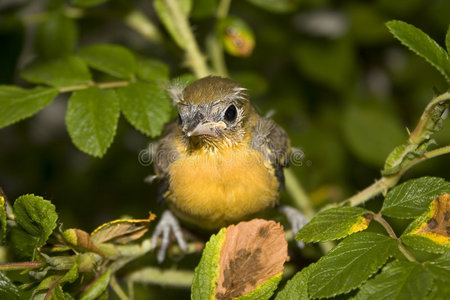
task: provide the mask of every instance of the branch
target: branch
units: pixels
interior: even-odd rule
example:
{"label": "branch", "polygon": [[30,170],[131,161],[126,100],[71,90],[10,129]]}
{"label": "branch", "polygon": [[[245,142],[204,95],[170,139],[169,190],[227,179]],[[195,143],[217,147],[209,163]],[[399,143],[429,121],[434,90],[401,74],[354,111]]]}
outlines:
{"label": "branch", "polygon": [[[450,153],[450,146],[445,147],[426,152],[403,165],[402,164],[407,155],[418,149],[420,145],[429,140],[435,129],[436,118],[441,118],[441,115],[437,116],[434,110],[437,106],[445,104],[446,106],[450,99],[450,92],[446,92],[434,98],[427,106],[414,130],[411,134],[405,147],[402,153],[400,153],[394,165],[400,166],[399,170],[392,174],[383,176],[373,184],[357,194],[342,202],[341,204],[345,204],[349,203],[352,206],[357,206],[369,200],[380,193],[384,193],[393,186],[395,186],[405,172],[418,163],[437,156]],[[443,109],[438,111],[443,113],[445,109]]]}
{"label": "branch", "polygon": [[384,227],[387,232],[391,238],[396,239],[398,243],[398,247],[400,251],[409,261],[413,262],[417,262],[417,261],[413,255],[405,248],[401,241],[396,235],[389,223],[378,213],[379,214],[374,214],[374,220],[375,220]]}
{"label": "branch", "polygon": [[182,37],[185,43],[185,49],[187,56],[189,65],[197,77],[200,78],[204,77],[210,74],[210,72],[206,63],[205,58],[199,49],[198,45],[195,39],[191,29],[187,18],[181,9],[179,1],[175,0],[164,0],[167,7],[170,15],[178,32]]}

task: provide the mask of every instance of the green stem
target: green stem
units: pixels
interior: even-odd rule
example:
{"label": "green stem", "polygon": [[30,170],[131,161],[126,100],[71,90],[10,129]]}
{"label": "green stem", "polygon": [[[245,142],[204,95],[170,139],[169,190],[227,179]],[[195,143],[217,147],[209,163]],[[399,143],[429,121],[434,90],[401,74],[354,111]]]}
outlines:
{"label": "green stem", "polygon": [[60,93],[70,92],[78,90],[86,89],[93,86],[96,86],[102,89],[121,87],[129,85],[132,81],[128,81],[124,80],[125,81],[120,81],[104,82],[100,83],[92,82],[85,84],[76,85],[63,87],[59,87],[58,89]]}
{"label": "green stem", "polygon": [[188,63],[191,68],[197,77],[200,78],[204,77],[210,74],[205,58],[199,49],[198,45],[195,39],[187,18],[181,9],[179,1],[175,0],[164,0],[165,3],[171,16],[171,20],[173,20],[175,27],[184,40]]}
{"label": "green stem", "polygon": [[379,214],[374,214],[374,220],[375,220],[384,227],[387,232],[391,238],[396,239],[398,243],[398,247],[400,251],[409,261],[413,262],[417,262],[417,261],[413,255],[405,248],[401,241],[396,235],[389,223],[383,218],[381,214],[377,213]]}
{"label": "green stem", "polygon": [[162,38],[161,34],[155,25],[150,21],[146,15],[139,11],[133,10],[125,16],[124,21],[126,25],[134,30],[147,39],[151,41],[157,42],[161,42]]}
{"label": "green stem", "polygon": [[111,276],[110,282],[109,284],[114,291],[121,300],[130,300],[130,299],[125,293],[122,289],[117,281],[115,275]]}
{"label": "green stem", "polygon": [[225,18],[228,14],[231,2],[231,0],[221,0],[218,6],[218,7],[217,11],[216,16],[218,19]]}
{"label": "green stem", "polygon": [[165,270],[153,267],[146,267],[128,275],[125,279],[126,281],[134,283],[134,282],[146,284],[155,284],[165,286],[170,286],[184,288],[188,288],[191,286],[194,273],[193,271],[181,270],[173,270],[171,269]]}

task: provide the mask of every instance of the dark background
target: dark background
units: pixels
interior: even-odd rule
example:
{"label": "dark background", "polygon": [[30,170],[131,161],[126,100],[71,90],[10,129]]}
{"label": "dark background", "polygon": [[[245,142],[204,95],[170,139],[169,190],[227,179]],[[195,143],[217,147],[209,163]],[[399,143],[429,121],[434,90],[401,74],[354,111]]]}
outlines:
{"label": "dark background", "polygon": [[[254,104],[262,114],[274,109],[274,119],[286,129],[294,146],[306,153],[302,165],[292,167],[316,206],[344,199],[371,184],[380,174],[385,158],[394,147],[407,140],[407,128],[412,130],[435,89],[442,92],[446,87],[445,81],[437,71],[394,39],[383,24],[388,20],[399,19],[415,25],[443,45],[450,15],[450,0],[347,1],[304,0],[293,13],[275,14],[257,7],[246,1],[233,1],[230,14],[244,19],[255,32],[256,48],[249,58],[225,57],[231,76],[248,88]],[[134,129],[121,116],[116,137],[106,155],[100,159],[91,157],[75,149],[65,128],[64,118],[68,95],[60,95],[53,103],[31,118],[0,130],[0,184],[11,202],[22,194],[33,193],[52,201],[65,227],[77,227],[88,231],[105,222],[127,215],[145,219],[149,210],[158,212],[162,209],[156,204],[156,185],[144,184],[144,178],[153,172],[152,166],[143,166],[138,159],[138,153],[152,141]],[[121,44],[147,56],[162,60],[171,67],[171,78],[190,72],[182,66],[183,54],[169,38],[153,12],[151,1],[128,1],[112,0],[106,4],[90,9],[86,16],[78,19],[79,46],[101,42]],[[27,83],[19,78],[18,73],[34,56],[33,37],[38,23],[29,21],[29,16],[46,10],[47,1],[4,1],[0,2],[0,84],[13,84],[27,87]],[[166,37],[163,43],[155,43],[144,38],[123,23],[122,18],[132,8],[141,10],[153,20]],[[428,175],[449,178],[450,157],[440,157],[416,166],[405,175],[404,179]],[[202,48],[215,20],[210,17],[200,17],[194,13],[193,27]],[[439,146],[450,144],[450,125],[447,120],[443,130],[435,137]],[[284,192],[283,201],[289,202],[289,198]],[[198,7],[205,1],[195,1]]]}

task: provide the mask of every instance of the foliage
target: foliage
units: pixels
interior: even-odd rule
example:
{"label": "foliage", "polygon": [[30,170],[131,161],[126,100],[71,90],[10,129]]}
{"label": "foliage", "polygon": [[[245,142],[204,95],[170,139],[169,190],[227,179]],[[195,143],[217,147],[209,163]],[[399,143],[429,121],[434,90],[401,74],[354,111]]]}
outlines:
{"label": "foliage", "polygon": [[[89,233],[74,226],[65,227],[69,209],[61,209],[59,218],[54,204],[42,197],[30,194],[19,196],[11,207],[0,189],[0,239],[9,255],[0,266],[0,298],[17,299],[93,299],[117,296],[122,299],[133,298],[135,283],[191,287],[191,299],[219,298],[260,299],[303,299],[336,297],[363,299],[446,299],[449,294],[450,239],[448,234],[450,202],[450,182],[443,178],[448,171],[444,163],[414,174],[426,175],[397,184],[407,171],[421,162],[450,152],[450,146],[436,148],[436,144],[449,145],[448,126],[444,126],[450,100],[450,26],[445,37],[446,49],[420,29],[403,21],[384,21],[394,18],[416,21],[415,17],[425,5],[435,24],[416,24],[424,28],[448,26],[445,0],[434,5],[413,1],[335,4],[333,10],[323,1],[281,1],[261,0],[235,1],[229,14],[231,0],[154,0],[152,8],[141,9],[128,1],[112,0],[49,0],[41,14],[14,14],[27,8],[15,3],[0,21],[0,38],[9,41],[5,63],[0,88],[0,128],[7,127],[1,133],[28,124],[59,103],[67,101],[64,118],[67,132],[76,148],[89,155],[120,166],[120,180],[106,176],[109,190],[97,210],[110,214],[116,186],[135,180],[141,173],[125,168],[126,156],[114,151],[126,142],[124,136],[138,130],[144,137],[159,138],[165,125],[174,114],[166,89],[172,83],[185,83],[212,73],[236,79],[246,87],[260,109],[278,108],[276,118],[288,131],[294,145],[303,144],[308,161],[291,160],[293,165],[313,163],[315,168],[286,173],[287,190],[292,204],[301,208],[312,220],[294,235],[299,242],[321,242],[322,256],[318,247],[308,245],[300,256],[316,262],[295,264],[295,275],[283,270],[287,255],[283,229],[273,221],[254,220],[223,228],[206,243],[201,260],[180,264],[183,269],[153,267],[154,260],[144,258],[154,247],[145,236],[155,215],[145,219],[123,219],[107,222]],[[63,207],[63,201],[79,206],[82,214],[97,207],[88,201],[100,190],[97,177],[85,178],[81,175],[62,193],[71,201],[51,199]],[[89,36],[93,24],[106,24],[111,15],[129,28],[125,39],[106,39]],[[17,72],[26,83],[4,75],[17,67],[24,25],[37,23],[32,55],[20,63]],[[339,199],[370,181],[384,161],[380,179],[353,196],[330,207],[322,205]],[[391,44],[388,32],[439,72],[434,73],[414,56],[409,56]],[[21,159],[12,159],[14,168],[33,169],[26,157],[31,151],[27,149]],[[422,115],[406,141],[402,126],[410,123],[423,110]],[[130,189],[120,198],[122,213],[132,201],[134,193]],[[191,242],[189,252],[200,252],[204,246],[202,242]],[[382,85],[389,74],[398,91]],[[296,178],[313,191],[307,199]],[[80,192],[87,182],[92,182],[92,191],[87,196]],[[16,141],[0,135],[4,142],[3,151]],[[381,71],[372,65],[383,59],[387,60]],[[264,225],[270,227],[270,238],[260,232]],[[284,286],[278,287],[283,275],[290,278]],[[173,246],[169,253],[173,257],[181,252]],[[126,282],[130,290],[123,292],[120,282]],[[337,244],[328,252],[324,242]],[[120,122],[121,114],[133,128]],[[363,208],[358,206],[381,194]],[[135,211],[142,212],[142,199]],[[429,92],[433,86],[437,86],[434,96]],[[433,99],[427,104],[422,101],[428,96]],[[150,295],[166,292],[150,290]],[[32,120],[14,124],[36,115]],[[43,187],[43,195],[52,194]],[[334,26],[321,26],[330,21]],[[141,38],[128,38],[137,33]]]}

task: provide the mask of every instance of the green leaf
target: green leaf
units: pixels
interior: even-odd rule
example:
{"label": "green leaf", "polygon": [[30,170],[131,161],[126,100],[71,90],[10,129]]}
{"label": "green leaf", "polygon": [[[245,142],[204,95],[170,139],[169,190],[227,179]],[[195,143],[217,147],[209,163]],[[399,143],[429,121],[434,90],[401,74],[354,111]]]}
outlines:
{"label": "green leaf", "polygon": [[55,96],[56,96],[58,92],[55,88],[37,87],[27,90],[19,87],[7,85],[0,85],[0,128],[4,127],[31,116],[35,114],[47,105],[51,103]]}
{"label": "green leaf", "polygon": [[383,265],[389,257],[393,255],[397,247],[396,240],[380,234],[369,232],[361,232],[350,236],[345,239],[334,248],[325,256],[320,259],[311,274],[308,283],[308,288],[310,296],[317,298],[329,297],[348,292],[358,287],[365,281]]}
{"label": "green leaf", "polygon": [[95,299],[101,295],[106,289],[109,283],[111,275],[111,270],[108,269],[105,273],[104,273],[97,279],[95,281],[88,289],[81,294],[80,299],[81,300],[91,300]]}
{"label": "green leaf", "polygon": [[66,116],[66,126],[73,143],[81,150],[95,157],[102,157],[112,142],[116,132],[118,120],[120,113],[120,109],[119,100],[115,92],[111,90],[103,90],[97,87],[91,87],[87,89],[74,92],[69,100]]}
{"label": "green leaf", "polygon": [[52,60],[39,62],[32,64],[20,72],[21,77],[30,82],[47,84],[53,86],[58,87],[88,84],[91,80],[91,75],[87,66],[83,60],[74,56],[68,56],[64,57],[58,58]]}
{"label": "green leaf", "polygon": [[388,300],[405,299],[415,299],[419,300],[424,299],[432,283],[432,278],[429,272],[419,264],[405,261],[394,261],[384,267],[381,273],[370,280],[364,285],[361,288],[355,299],[355,300],[370,299],[384,299]]}
{"label": "green leaf", "polygon": [[17,226],[12,228],[10,234],[12,243],[16,254],[21,258],[28,258],[33,257],[35,248],[38,247],[39,238],[31,235],[23,230],[23,229]]}
{"label": "green leaf", "polygon": [[367,228],[372,218],[372,212],[358,207],[341,207],[337,208],[328,209],[319,213],[296,234],[296,239],[307,243],[312,242],[326,241],[340,239],[353,233],[364,230]]}
{"label": "green leaf", "polygon": [[0,272],[0,299],[6,299],[11,300],[20,299],[21,294],[20,291],[7,276]]}
{"label": "green leaf", "polygon": [[164,63],[158,60],[153,59],[139,56],[137,56],[137,75],[140,79],[151,82],[155,81],[155,82],[160,83],[164,83],[168,82],[170,70],[168,66]]}
{"label": "green leaf", "polygon": [[[161,0],[154,0],[153,5],[156,12],[159,18],[164,25],[166,29],[170,34],[179,47],[185,49],[185,42],[183,36],[179,32],[174,22],[174,18],[173,18],[169,8],[166,5],[165,1]],[[191,11],[192,5],[192,0],[175,0],[178,1],[182,11],[187,17]]]}
{"label": "green leaf", "polygon": [[225,239],[226,228],[222,228],[216,235],[212,235],[210,239],[205,245],[200,262],[195,269],[194,278],[192,282],[191,293],[191,299],[195,300],[210,299],[215,291],[220,269],[218,267],[221,249]]}
{"label": "green leaf", "polygon": [[0,245],[3,245],[6,239],[7,223],[6,203],[6,197],[1,187],[0,188]]}
{"label": "green leaf", "polygon": [[155,83],[134,83],[116,90],[117,94],[120,99],[120,103],[121,109],[128,121],[136,128],[145,134],[152,137],[158,136],[161,132],[164,125],[169,119],[172,106],[171,105],[170,100],[165,90],[160,87]]}
{"label": "green leaf", "polygon": [[433,260],[427,261],[423,265],[432,273],[434,278],[450,283],[450,250],[448,251],[447,251],[441,256]]}
{"label": "green leaf", "polygon": [[[345,109],[342,122],[344,137],[350,148],[358,157],[365,162],[378,167],[384,164],[386,158],[389,154],[396,146],[404,141],[406,137],[402,124],[399,122],[397,117],[384,107],[370,103],[361,104],[360,103],[350,105]],[[389,138],[386,138],[386,132],[389,132]]]}
{"label": "green leaf", "polygon": [[421,56],[437,69],[446,79],[450,84],[450,59],[447,52],[425,33],[414,26],[401,21],[394,20],[386,23],[386,25],[392,34],[403,44],[420,56]]}
{"label": "green leaf", "polygon": [[102,44],[97,44],[90,46],[80,48],[78,52],[79,56],[86,61],[88,65],[95,69],[99,70],[115,77],[129,79],[134,76],[136,69],[136,62],[132,53],[126,48],[118,45]]}
{"label": "green leaf", "polygon": [[434,280],[430,292],[425,299],[430,300],[448,300],[448,295],[450,295],[450,285],[448,282],[440,280]]}
{"label": "green leaf", "polygon": [[196,19],[202,19],[210,17],[212,17],[215,15],[218,3],[218,0],[194,0],[193,3],[193,7],[191,10],[190,17]]}
{"label": "green leaf", "polygon": [[35,47],[37,52],[43,57],[49,59],[53,59],[59,56],[70,54],[73,50],[78,38],[78,34],[76,25],[73,19],[68,18],[60,11],[54,11],[39,27],[37,30],[35,40]]}
{"label": "green leaf", "polygon": [[281,281],[282,276],[281,274],[272,277],[256,288],[252,291],[244,295],[240,296],[234,299],[241,300],[252,300],[256,299],[261,300],[266,300],[270,299],[274,292],[277,288],[280,281]]}
{"label": "green leaf", "polygon": [[310,299],[308,295],[307,284],[312,270],[317,264],[310,264],[309,266],[304,268],[299,272],[296,273],[294,277],[287,282],[285,286],[276,296],[275,300],[308,300]]}
{"label": "green leaf", "polygon": [[72,5],[82,7],[91,7],[96,6],[98,5],[106,2],[110,0],[72,0],[70,1]]}
{"label": "green leaf", "polygon": [[275,13],[288,13],[294,11],[297,7],[300,1],[298,0],[276,0],[278,1],[270,0],[246,0],[249,2],[256,6],[257,6],[268,11]]}
{"label": "green leaf", "polygon": [[421,177],[421,178],[410,180],[395,187],[387,194],[382,206],[381,213],[390,217],[403,218],[411,218],[416,217],[423,213],[428,207],[431,201],[436,198],[436,197],[445,193],[450,193],[450,183],[441,178],[433,177]]}
{"label": "green leaf", "polygon": [[19,197],[14,203],[13,208],[15,219],[18,224],[24,231],[32,236],[37,238],[36,243],[36,247],[44,245],[55,228],[58,217],[55,211],[55,207],[51,202],[33,194],[28,194]]}

